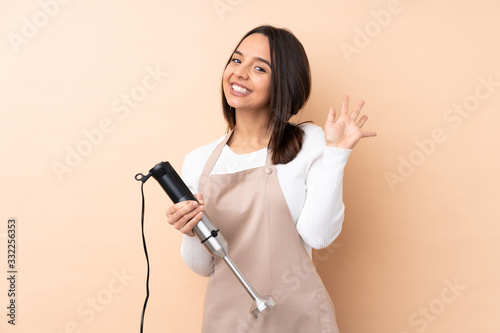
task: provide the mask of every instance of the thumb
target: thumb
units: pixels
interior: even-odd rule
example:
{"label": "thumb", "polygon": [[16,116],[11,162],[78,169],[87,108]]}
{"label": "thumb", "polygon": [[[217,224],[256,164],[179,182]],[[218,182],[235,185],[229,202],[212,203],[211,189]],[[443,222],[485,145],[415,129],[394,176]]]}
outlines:
{"label": "thumb", "polygon": [[330,107],[329,112],[327,118],[327,124],[330,123],[335,122],[336,112],[334,108],[332,107]]}
{"label": "thumb", "polygon": [[200,204],[200,205],[204,205],[205,203],[203,197],[204,196],[200,193],[198,193],[194,195],[196,199],[197,199]]}

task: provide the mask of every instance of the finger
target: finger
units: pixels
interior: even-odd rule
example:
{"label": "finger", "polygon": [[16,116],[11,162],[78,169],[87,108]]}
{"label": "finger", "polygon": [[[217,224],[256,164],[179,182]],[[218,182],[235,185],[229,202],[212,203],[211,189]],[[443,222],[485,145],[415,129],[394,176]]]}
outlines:
{"label": "finger", "polygon": [[342,114],[348,114],[349,98],[347,95],[344,95],[342,100],[341,113]]}
{"label": "finger", "polygon": [[364,115],[359,119],[359,121],[357,123],[360,128],[362,127],[367,120],[368,118],[368,116]]}
{"label": "finger", "polygon": [[203,212],[199,212],[178,230],[181,232],[189,236],[194,236],[193,228],[196,226],[203,216],[204,214]]}
{"label": "finger", "polygon": [[187,205],[191,202],[189,201],[182,201],[170,206],[167,210],[166,213],[167,216],[170,216],[174,214],[180,209],[186,205]]}
{"label": "finger", "polygon": [[329,113],[327,119],[327,123],[333,122],[331,123],[335,122],[336,112],[334,108],[332,107],[330,107]]}
{"label": "finger", "polygon": [[200,205],[199,206],[197,202],[196,205],[193,205],[192,208],[186,207],[186,209],[191,209],[188,211],[182,211],[181,210],[182,214],[177,221],[180,225],[178,226],[181,227],[185,224],[200,212],[204,210],[204,206]]}
{"label": "finger", "polygon": [[184,227],[180,228],[179,231],[189,236],[194,236],[193,228],[196,226],[203,216],[204,215],[203,212],[200,212],[194,216],[189,222],[184,225]]}
{"label": "finger", "polygon": [[355,120],[359,115],[363,106],[364,106],[364,101],[359,101],[356,106],[351,115],[351,118]]}
{"label": "finger", "polygon": [[200,213],[204,211],[204,206],[199,206],[198,208],[184,215],[175,222],[174,221],[173,225],[176,229],[180,230],[185,227],[186,223],[187,224]]}
{"label": "finger", "polygon": [[377,135],[377,133],[372,131],[366,131],[362,132],[363,134],[363,138],[369,137],[373,137]]}
{"label": "finger", "polygon": [[[197,209],[196,208],[200,206],[197,201],[185,201],[187,202],[183,205],[179,207],[179,206],[174,205],[174,208],[178,208],[174,211],[170,211],[171,214],[167,214],[167,216],[169,224],[175,224],[179,221],[183,219],[185,223],[189,219],[196,213],[193,212]],[[186,219],[186,216],[190,218]]]}

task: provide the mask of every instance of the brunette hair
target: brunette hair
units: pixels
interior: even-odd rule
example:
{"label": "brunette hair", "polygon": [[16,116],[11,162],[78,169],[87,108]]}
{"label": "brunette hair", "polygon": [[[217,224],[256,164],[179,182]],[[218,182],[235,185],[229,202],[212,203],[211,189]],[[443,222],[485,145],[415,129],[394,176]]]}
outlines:
{"label": "brunette hair", "polygon": [[[299,126],[289,123],[289,119],[300,111],[309,98],[311,86],[311,77],[308,59],[302,44],[289,30],[268,25],[262,25],[251,30],[241,39],[233,52],[234,53],[245,38],[252,34],[258,33],[267,37],[269,42],[271,62],[270,120],[268,126],[271,136],[268,147],[272,152],[272,158],[273,164],[285,164],[293,160],[299,152],[302,146],[304,132]],[[223,113],[230,130],[236,125],[235,109],[228,104],[222,88],[222,101]],[[230,63],[232,54],[225,66]]]}

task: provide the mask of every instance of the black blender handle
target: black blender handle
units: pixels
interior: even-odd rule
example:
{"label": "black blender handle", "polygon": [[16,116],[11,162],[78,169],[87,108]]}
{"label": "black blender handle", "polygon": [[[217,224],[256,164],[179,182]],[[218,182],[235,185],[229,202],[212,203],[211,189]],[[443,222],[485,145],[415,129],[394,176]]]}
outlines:
{"label": "black blender handle", "polygon": [[183,201],[188,201],[190,200],[197,201],[197,200],[187,186],[183,181],[169,162],[161,162],[156,165],[150,170],[151,175],[155,178],[173,202],[176,203]]}

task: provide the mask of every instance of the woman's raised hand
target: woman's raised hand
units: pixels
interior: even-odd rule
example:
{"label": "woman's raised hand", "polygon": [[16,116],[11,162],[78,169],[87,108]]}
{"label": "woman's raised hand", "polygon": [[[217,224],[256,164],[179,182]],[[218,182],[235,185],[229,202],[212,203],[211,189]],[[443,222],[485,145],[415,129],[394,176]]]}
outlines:
{"label": "woman's raised hand", "polygon": [[194,195],[199,202],[193,201],[187,201],[179,202],[169,207],[166,212],[168,223],[174,226],[178,230],[182,233],[192,237],[194,236],[193,229],[203,216],[204,202],[202,194],[199,193]]}
{"label": "woman's raised hand", "polygon": [[359,140],[363,138],[376,136],[376,132],[368,131],[362,131],[361,129],[368,118],[366,115],[362,115],[358,120],[359,115],[364,104],[363,100],[359,102],[350,114],[348,109],[349,103],[349,97],[344,95],[342,102],[341,111],[339,116],[336,120],[336,110],[331,106],[328,117],[324,127],[326,143],[329,146],[348,149],[352,149],[357,144]]}

